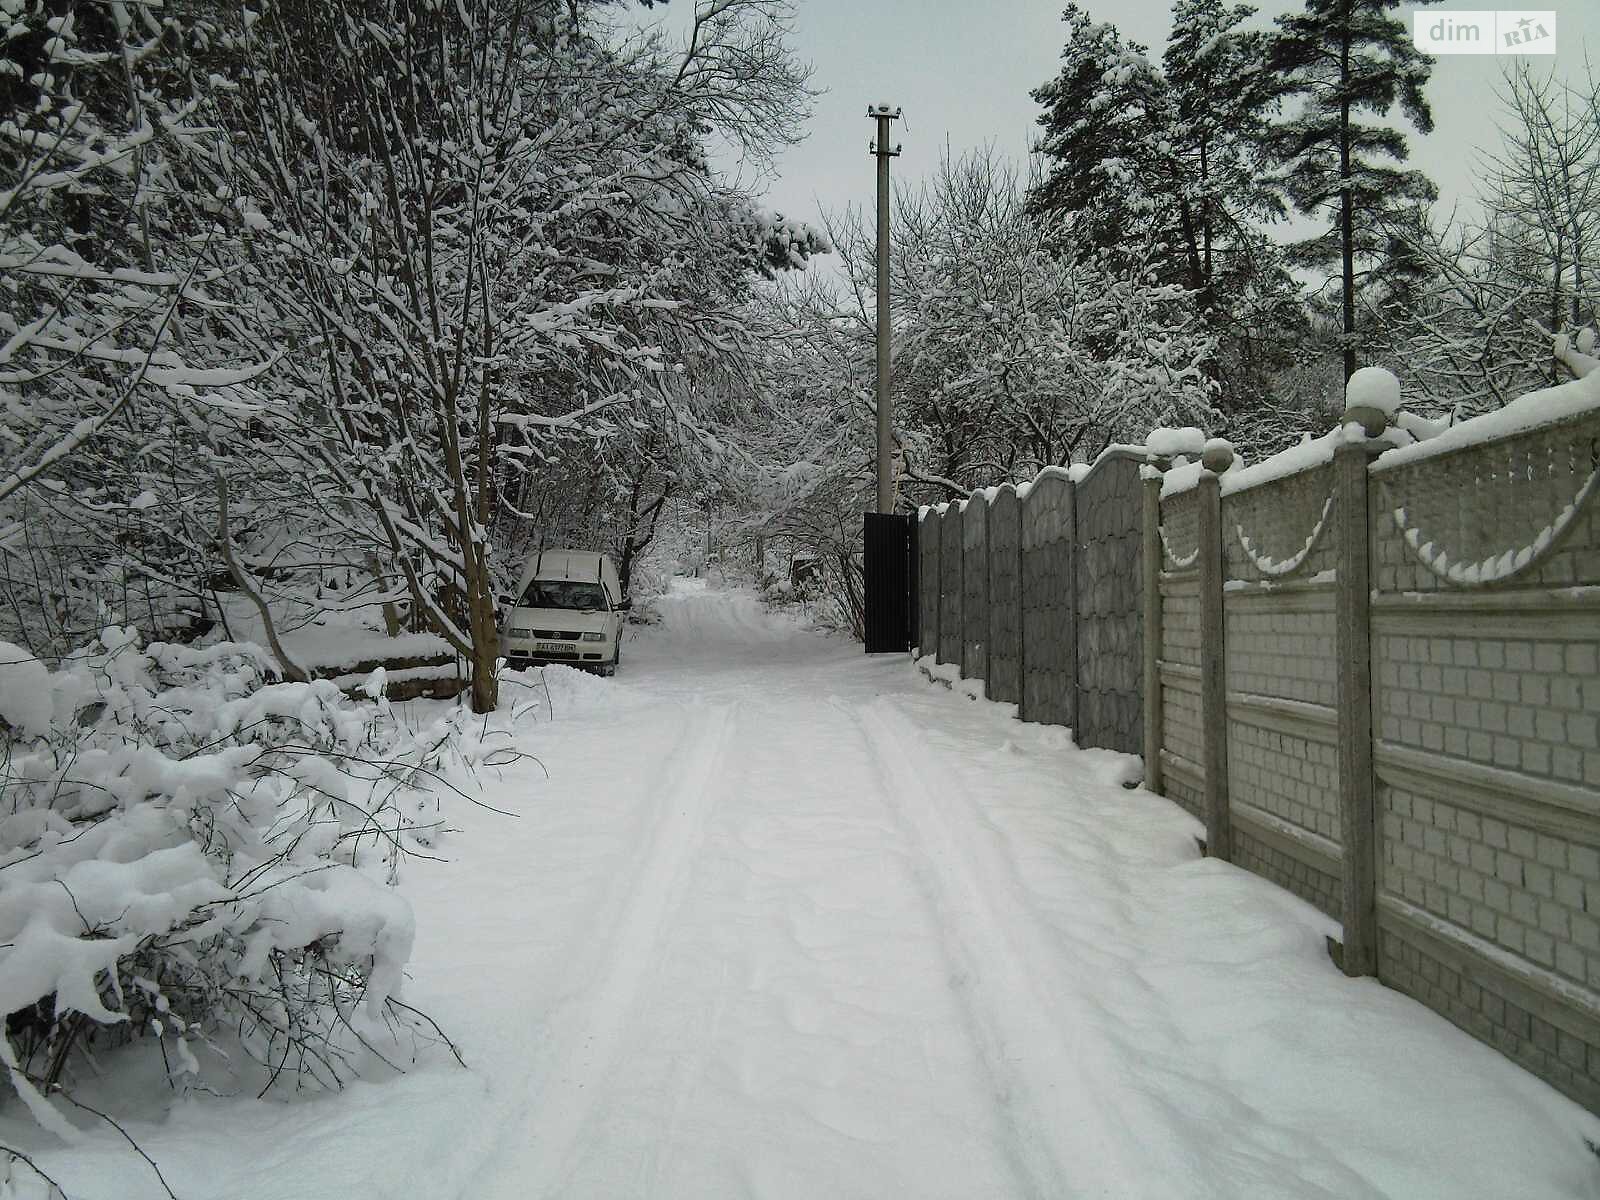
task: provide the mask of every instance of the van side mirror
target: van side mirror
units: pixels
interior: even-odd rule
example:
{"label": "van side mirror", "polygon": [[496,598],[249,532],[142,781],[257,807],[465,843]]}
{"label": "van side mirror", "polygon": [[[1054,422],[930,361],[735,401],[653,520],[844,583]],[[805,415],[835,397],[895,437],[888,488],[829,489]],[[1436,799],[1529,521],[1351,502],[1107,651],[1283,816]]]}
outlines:
{"label": "van side mirror", "polygon": [[614,607],[621,611],[631,611],[632,605],[631,597],[625,597]]}

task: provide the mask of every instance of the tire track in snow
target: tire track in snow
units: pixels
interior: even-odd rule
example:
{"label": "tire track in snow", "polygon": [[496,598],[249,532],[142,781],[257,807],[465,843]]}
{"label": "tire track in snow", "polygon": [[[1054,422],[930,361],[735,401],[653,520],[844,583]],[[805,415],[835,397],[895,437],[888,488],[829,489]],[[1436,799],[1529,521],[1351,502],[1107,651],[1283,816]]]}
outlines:
{"label": "tire track in snow", "polygon": [[922,858],[915,869],[940,926],[953,969],[951,985],[964,1008],[1012,1137],[1011,1153],[1028,1195],[1048,1200],[1072,1196],[1130,1196],[1142,1193],[1133,1181],[1150,1177],[1148,1139],[1157,1131],[1133,1127],[1107,1112],[1095,1076],[1101,1072],[1086,1061],[1104,1056],[1088,1044],[1089,1031],[1077,1033],[1053,1011],[1065,1007],[1059,994],[1045,989],[1036,966],[1045,956],[1028,954],[1029,928],[1036,920],[1012,889],[996,885],[1007,877],[1008,868],[996,859],[953,777],[925,770],[905,744],[916,737],[914,728],[883,698],[855,709],[873,760],[883,778],[886,801]]}
{"label": "tire track in snow", "polygon": [[605,1081],[611,1073],[633,1009],[656,964],[661,932],[681,900],[690,864],[701,843],[704,826],[714,805],[714,784],[730,742],[734,722],[730,705],[719,705],[694,717],[681,747],[663,767],[661,779],[676,781],[660,802],[649,855],[636,879],[597,974],[597,983],[576,998],[587,1018],[561,1038],[568,1048],[553,1070],[531,1080],[524,1150],[498,1154],[484,1169],[491,1195],[518,1198],[559,1195],[574,1165],[573,1153],[596,1106],[604,1099]]}

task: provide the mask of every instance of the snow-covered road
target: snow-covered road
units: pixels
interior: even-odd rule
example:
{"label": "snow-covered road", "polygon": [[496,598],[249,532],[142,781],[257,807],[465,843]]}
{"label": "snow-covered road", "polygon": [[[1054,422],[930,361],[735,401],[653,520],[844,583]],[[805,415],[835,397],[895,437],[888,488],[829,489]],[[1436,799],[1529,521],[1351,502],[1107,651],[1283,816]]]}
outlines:
{"label": "snow-covered road", "polygon": [[[1582,1145],[1600,1123],[1414,1003],[1369,981],[1346,981],[1325,957],[1326,918],[1263,880],[1196,855],[1197,824],[1167,800],[1119,786],[1130,760],[1074,749],[1063,730],[1017,723],[1006,710],[930,685],[899,656],[874,657],[765,613],[748,593],[681,586],[663,601],[664,624],[629,639],[615,681],[553,671],[549,693],[527,692],[522,744],[544,762],[508,769],[487,796],[516,817],[471,808],[442,848],[453,861],[407,868],[420,930],[406,995],[455,1035],[472,1071],[431,1060],[409,1075],[306,1104],[188,1101],[163,1125],[137,1130],[181,1196],[330,1198],[741,1197],[1523,1197],[1600,1196],[1600,1163]],[[156,1195],[122,1158],[120,1196]],[[77,1156],[83,1171],[109,1170],[110,1148]]]}

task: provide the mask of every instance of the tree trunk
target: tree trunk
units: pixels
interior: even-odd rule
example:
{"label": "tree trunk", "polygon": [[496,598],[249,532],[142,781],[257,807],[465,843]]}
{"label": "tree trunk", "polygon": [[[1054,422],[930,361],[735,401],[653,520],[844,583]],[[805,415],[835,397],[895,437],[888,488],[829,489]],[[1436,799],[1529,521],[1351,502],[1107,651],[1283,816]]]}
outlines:
{"label": "tree trunk", "polygon": [[1354,262],[1355,252],[1354,240],[1355,230],[1351,172],[1350,90],[1351,15],[1347,1],[1341,8],[1342,27],[1341,32],[1340,85],[1341,91],[1339,137],[1340,165],[1340,226],[1342,266],[1343,354],[1344,377],[1347,383],[1358,366],[1356,338],[1357,329]]}
{"label": "tree trunk", "polygon": [[479,714],[494,712],[498,704],[498,643],[497,616],[491,588],[487,587],[487,572],[483,572],[469,600],[472,647],[470,670],[472,712]]}
{"label": "tree trunk", "polygon": [[[382,605],[382,610],[387,636],[393,638],[399,635],[401,627],[398,611],[393,601],[385,600]],[[366,565],[380,592],[387,592],[388,583],[377,555],[369,553],[366,557]]]}

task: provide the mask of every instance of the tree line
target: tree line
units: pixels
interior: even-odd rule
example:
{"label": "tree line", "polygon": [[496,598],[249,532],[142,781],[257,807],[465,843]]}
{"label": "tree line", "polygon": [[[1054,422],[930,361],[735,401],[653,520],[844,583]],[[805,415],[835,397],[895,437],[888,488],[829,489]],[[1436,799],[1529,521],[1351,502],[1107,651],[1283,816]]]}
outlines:
{"label": "tree line", "polygon": [[[1040,131],[1029,169],[1018,171],[989,149],[944,159],[926,184],[898,195],[894,231],[895,384],[902,492],[909,503],[961,498],[973,487],[1025,479],[1045,465],[1088,460],[1114,440],[1140,441],[1152,425],[1203,424],[1255,456],[1280,449],[1338,413],[1344,379],[1368,362],[1398,367],[1415,408],[1453,417],[1470,415],[1567,376],[1551,352],[1551,334],[1583,328],[1596,314],[1596,222],[1600,217],[1600,89],[1539,73],[1520,59],[1498,87],[1500,143],[1481,148],[1475,208],[1442,210],[1434,183],[1409,165],[1409,136],[1433,129],[1426,87],[1434,61],[1417,51],[1393,0],[1311,0],[1267,25],[1251,6],[1216,0],[1175,0],[1171,35],[1159,55],[1069,3],[1059,72],[1034,90]],[[842,290],[797,301],[810,403],[833,401],[868,428],[873,246],[871,224],[850,212],[828,226],[848,278]],[[852,480],[871,448],[855,442]],[[840,501],[840,512],[863,505],[859,489]]]}
{"label": "tree line", "polygon": [[[359,609],[438,634],[470,665],[475,707],[493,706],[497,610],[528,552],[561,543],[609,547],[627,581],[693,526],[807,556],[846,625],[860,623],[859,522],[873,479],[874,230],[862,211],[825,214],[816,226],[771,211],[719,169],[711,147],[762,168],[802,135],[811,92],[781,0],[697,0],[680,43],[635,29],[622,0],[167,0],[20,0],[0,6],[0,443],[0,637],[60,655],[112,619],[179,640],[223,627],[242,602],[284,624]],[[942,500],[1094,455],[1160,425],[1202,425],[1260,456],[1328,424],[1349,371],[1369,361],[1399,366],[1415,408],[1467,416],[1564,377],[1549,335],[1583,327],[1596,313],[1600,130],[1596,89],[1517,68],[1500,85],[1500,143],[1483,151],[1477,208],[1444,212],[1431,182],[1408,166],[1408,131],[1429,131],[1429,60],[1415,51],[1391,0],[1312,0],[1268,26],[1246,4],[1175,0],[1170,38],[1159,55],[1069,4],[1058,74],[1038,86],[1038,152],[1020,169],[987,148],[946,158],[893,205],[895,466],[902,506]],[[796,270],[830,252],[837,272]]]}

